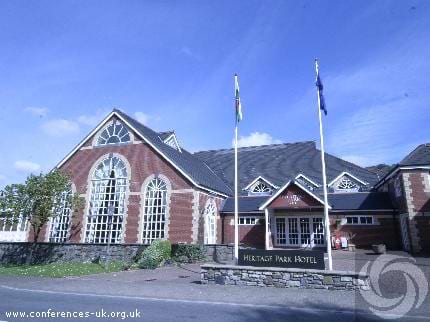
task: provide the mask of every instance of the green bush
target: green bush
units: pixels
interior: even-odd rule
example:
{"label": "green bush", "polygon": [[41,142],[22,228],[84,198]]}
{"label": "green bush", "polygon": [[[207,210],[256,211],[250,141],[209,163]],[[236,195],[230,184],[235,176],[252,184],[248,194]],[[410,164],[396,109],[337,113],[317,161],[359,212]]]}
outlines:
{"label": "green bush", "polygon": [[153,269],[159,266],[166,260],[170,259],[171,255],[171,245],[169,241],[163,240],[156,240],[142,252],[142,255],[138,262],[138,266],[141,268]]}
{"label": "green bush", "polygon": [[202,247],[200,245],[194,244],[176,244],[178,245],[173,245],[172,252],[172,256],[176,261],[183,262],[194,262],[203,260],[205,258]]}

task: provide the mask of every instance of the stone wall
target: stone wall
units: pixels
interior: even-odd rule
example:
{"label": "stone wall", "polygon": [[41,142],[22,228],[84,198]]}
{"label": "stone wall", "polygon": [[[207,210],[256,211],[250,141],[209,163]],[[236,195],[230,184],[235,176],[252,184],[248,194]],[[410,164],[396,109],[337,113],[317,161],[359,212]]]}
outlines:
{"label": "stone wall", "polygon": [[[0,265],[19,264],[27,263],[27,260],[32,252],[30,264],[36,264],[71,261],[80,262],[88,262],[105,261],[107,253],[107,246],[103,244],[67,243],[63,244],[51,243],[38,243],[34,245],[27,242],[0,242]],[[140,244],[114,244],[110,246],[110,261],[132,262],[148,246]],[[234,263],[234,245],[202,245],[203,251],[208,260],[218,263]]]}
{"label": "stone wall", "polygon": [[207,260],[212,261],[216,263],[233,263],[234,261],[234,246],[232,245],[203,245],[203,250],[205,257],[206,255]]}
{"label": "stone wall", "polygon": [[369,290],[369,279],[368,275],[352,272],[315,270],[283,268],[268,268],[245,266],[222,265],[212,264],[206,264],[201,266],[201,280],[202,284],[212,284],[267,287],[290,288],[324,289],[331,290]]}
{"label": "stone wall", "polygon": [[[30,264],[37,264],[72,261],[73,262],[92,262],[103,261],[106,259],[107,251],[106,245],[87,244],[79,243],[58,244],[50,243],[40,243],[33,245],[24,241],[23,243],[0,243],[0,265],[9,265],[29,263]],[[123,244],[119,245],[110,245],[110,261],[132,262],[134,258],[140,254],[145,249],[146,245],[130,244]],[[31,259],[27,262],[30,257]]]}

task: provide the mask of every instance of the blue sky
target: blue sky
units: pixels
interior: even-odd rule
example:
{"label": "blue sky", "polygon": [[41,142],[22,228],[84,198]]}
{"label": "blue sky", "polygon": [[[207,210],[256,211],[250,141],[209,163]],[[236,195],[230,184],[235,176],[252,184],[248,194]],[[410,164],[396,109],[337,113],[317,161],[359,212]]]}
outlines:
{"label": "blue sky", "polygon": [[397,162],[418,144],[430,141],[430,1],[133,1],[0,1],[0,8],[0,131],[2,154],[0,161],[0,186],[23,180],[29,172],[48,171],[66,154],[115,106],[135,116],[156,130],[176,130],[180,144],[192,151],[230,147],[233,135],[233,74],[239,73],[244,118],[240,126],[241,144],[246,145],[313,140],[319,141],[313,58],[319,57],[329,115],[325,119],[326,151],[362,165]]}

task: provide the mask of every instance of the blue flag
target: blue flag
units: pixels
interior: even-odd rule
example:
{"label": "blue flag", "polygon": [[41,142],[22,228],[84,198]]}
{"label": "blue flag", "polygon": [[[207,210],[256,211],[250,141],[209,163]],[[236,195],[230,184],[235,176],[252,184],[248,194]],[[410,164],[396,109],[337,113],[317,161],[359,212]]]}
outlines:
{"label": "blue flag", "polygon": [[324,114],[327,115],[327,111],[325,103],[325,100],[323,94],[323,85],[320,78],[319,74],[319,70],[317,70],[317,74],[316,85],[318,89],[318,91],[320,102],[320,108],[323,112],[324,110]]}

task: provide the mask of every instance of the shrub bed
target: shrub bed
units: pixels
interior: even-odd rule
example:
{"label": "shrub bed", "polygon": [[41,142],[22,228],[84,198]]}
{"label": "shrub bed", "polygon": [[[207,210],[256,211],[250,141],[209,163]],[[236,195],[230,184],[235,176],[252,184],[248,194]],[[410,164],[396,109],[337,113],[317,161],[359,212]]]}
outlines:
{"label": "shrub bed", "polygon": [[172,246],[172,257],[175,261],[180,262],[196,262],[205,259],[205,257],[203,249],[201,245],[195,244],[176,244]]}
{"label": "shrub bed", "polygon": [[171,258],[171,245],[169,241],[165,240],[156,240],[148,247],[142,252],[142,256],[138,261],[138,267],[146,269],[154,269],[160,266],[167,260]]}

